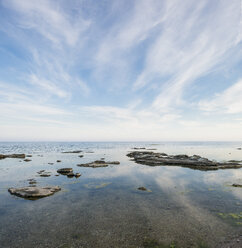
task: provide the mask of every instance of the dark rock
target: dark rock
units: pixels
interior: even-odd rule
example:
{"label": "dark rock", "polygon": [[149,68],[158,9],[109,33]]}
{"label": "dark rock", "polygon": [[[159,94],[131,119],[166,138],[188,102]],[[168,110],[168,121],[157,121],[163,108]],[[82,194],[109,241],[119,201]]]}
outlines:
{"label": "dark rock", "polygon": [[3,155],[5,154],[0,154],[0,159],[11,158],[25,158],[25,154],[9,154]]}
{"label": "dark rock", "polygon": [[134,147],[131,149],[138,150],[143,150],[147,148],[143,147]]}
{"label": "dark rock", "polygon": [[156,153],[148,151],[135,151],[127,154],[128,157],[133,158],[134,161],[139,164],[142,164],[150,166],[178,166],[201,170],[215,170],[222,169],[237,168],[241,168],[242,164],[234,162],[222,162],[224,163],[209,160],[209,159],[196,155],[190,156],[182,154],[183,155],[169,155],[162,153]]}
{"label": "dark rock", "polygon": [[144,187],[139,187],[138,190],[144,191],[148,190]]}
{"label": "dark rock", "polygon": [[84,157],[82,156],[84,155],[79,155],[80,158]]}
{"label": "dark rock", "polygon": [[103,160],[96,160],[96,161],[89,163],[81,164],[77,164],[77,166],[82,167],[88,167],[95,168],[106,167],[110,164],[120,164],[120,162],[118,161],[109,161],[107,162]]}
{"label": "dark rock", "polygon": [[83,151],[79,150],[75,150],[77,151],[66,151],[61,153],[81,153]]}
{"label": "dark rock", "polygon": [[235,148],[238,150],[242,150],[242,148]]}
{"label": "dark rock", "polygon": [[33,161],[29,159],[24,159],[23,161],[28,162]]}
{"label": "dark rock", "polygon": [[38,182],[36,181],[32,180],[34,181],[29,181],[29,184],[36,184]]}
{"label": "dark rock", "polygon": [[56,192],[60,191],[62,189],[58,186],[51,186],[47,187],[32,187],[14,188],[10,188],[7,190],[11,193],[10,194],[16,195],[16,196],[28,199],[37,199],[52,195]]}
{"label": "dark rock", "polygon": [[55,164],[51,162],[47,163],[50,165],[54,165]]}
{"label": "dark rock", "polygon": [[58,163],[59,163],[62,161],[60,160],[55,161]]}
{"label": "dark rock", "polygon": [[60,168],[62,169],[58,169],[57,172],[61,174],[67,175],[68,173],[73,172],[73,169],[71,168]]}
{"label": "dark rock", "polygon": [[110,164],[117,165],[121,163],[118,161],[106,161],[108,162],[103,161],[107,164]]}
{"label": "dark rock", "polygon": [[67,177],[71,178],[75,176],[76,175],[72,172],[70,172],[66,174],[67,176]]}
{"label": "dark rock", "polygon": [[231,186],[236,187],[242,187],[242,184],[234,184]]}
{"label": "dark rock", "polygon": [[81,176],[81,174],[79,173],[75,173],[75,177],[77,178]]}
{"label": "dark rock", "polygon": [[26,155],[26,157],[32,157],[32,155]]}

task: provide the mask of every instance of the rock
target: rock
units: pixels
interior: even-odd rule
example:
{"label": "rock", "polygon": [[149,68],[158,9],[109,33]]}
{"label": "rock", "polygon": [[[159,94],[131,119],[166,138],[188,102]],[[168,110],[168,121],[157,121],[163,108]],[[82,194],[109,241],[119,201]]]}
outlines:
{"label": "rock", "polygon": [[66,151],[61,153],[81,153],[83,151],[79,150],[75,150],[77,151]]}
{"label": "rock", "polygon": [[238,150],[242,150],[242,148],[235,148]]}
{"label": "rock", "polygon": [[34,181],[29,181],[29,184],[36,184],[38,182],[36,181],[32,180]]}
{"label": "rock", "polygon": [[106,162],[103,160],[96,160],[96,161],[89,163],[81,164],[77,164],[77,166],[82,167],[88,167],[95,168],[106,167],[110,164],[120,164],[120,162],[118,161],[110,161]]}
{"label": "rock", "polygon": [[5,154],[0,154],[0,159],[11,158],[25,158],[25,154],[9,154],[3,155]]}
{"label": "rock", "polygon": [[39,174],[43,173],[45,170],[39,170],[41,171],[37,172]]}
{"label": "rock", "polygon": [[57,176],[59,176],[59,174],[54,175]]}
{"label": "rock", "polygon": [[189,156],[185,154],[177,155],[168,155],[164,153],[156,153],[148,151],[135,151],[127,154],[128,157],[133,158],[133,159],[136,163],[151,166],[178,166],[201,170],[215,170],[222,169],[237,168],[241,168],[242,164],[241,163],[233,162],[220,162],[212,161],[206,158],[204,158],[198,155]]}
{"label": "rock", "polygon": [[41,174],[40,173],[40,177],[50,177],[52,175],[48,173],[50,172],[46,172]]}
{"label": "rock", "polygon": [[26,157],[32,157],[32,155],[26,155]]}
{"label": "rock", "polygon": [[107,164],[112,164],[117,165],[121,163],[118,161],[106,161],[108,162],[103,161]]}
{"label": "rock", "polygon": [[62,161],[60,160],[55,161],[58,163],[59,163]]}
{"label": "rock", "polygon": [[143,147],[134,147],[131,149],[138,150],[143,150],[147,148]]}
{"label": "rock", "polygon": [[10,194],[16,195],[16,196],[28,199],[37,199],[45,197],[52,195],[56,192],[60,191],[62,189],[58,186],[49,186],[47,187],[32,187],[14,188],[10,188],[7,190],[11,193]]}
{"label": "rock", "polygon": [[79,173],[75,173],[75,177],[77,178],[81,176],[81,174]]}
{"label": "rock", "polygon": [[92,151],[86,151],[86,153],[95,153]]}
{"label": "rock", "polygon": [[50,165],[54,165],[55,164],[51,162],[47,163]]}
{"label": "rock", "polygon": [[82,156],[84,155],[79,155],[80,158],[84,157]]}
{"label": "rock", "polygon": [[146,191],[147,189],[144,187],[139,187],[138,190]]}
{"label": "rock", "polygon": [[67,175],[68,173],[73,172],[73,169],[71,168],[60,168],[62,169],[58,169],[57,172],[61,174]]}
{"label": "rock", "polygon": [[23,161],[28,162],[33,161],[29,159],[24,159]]}
{"label": "rock", "polygon": [[242,187],[242,184],[234,184],[231,186],[236,187]]}
{"label": "rock", "polygon": [[69,172],[67,175],[66,173],[67,177],[71,178],[75,176],[76,175],[72,172]]}

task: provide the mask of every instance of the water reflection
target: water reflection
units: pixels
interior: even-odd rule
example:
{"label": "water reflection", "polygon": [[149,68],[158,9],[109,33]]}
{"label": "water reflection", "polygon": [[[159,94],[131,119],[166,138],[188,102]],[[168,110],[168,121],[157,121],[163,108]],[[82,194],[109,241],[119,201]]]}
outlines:
{"label": "water reflection", "polygon": [[[1,247],[64,247],[123,247],[142,247],[144,240],[151,239],[161,243],[168,244],[175,242],[182,247],[198,247],[201,242],[209,247],[217,247],[223,240],[241,232],[240,217],[239,213],[242,212],[242,189],[230,187],[231,183],[242,183],[242,170],[238,169],[211,171],[197,171],[191,169],[171,166],[153,167],[137,164],[125,157],[131,147],[140,146],[155,148],[160,152],[171,154],[183,153],[190,155],[197,154],[214,160],[242,159],[242,152],[234,149],[242,145],[235,143],[162,143],[155,145],[148,143],[16,143],[2,143],[0,147],[0,153],[15,153],[19,152],[33,155],[30,162],[22,162],[18,159],[8,159],[0,160],[0,222],[4,224],[0,228],[0,237]],[[62,191],[50,197],[33,202],[9,195],[7,191],[8,187],[28,185],[28,178],[35,178],[38,185],[58,185],[62,187]],[[110,165],[105,168],[81,168],[75,164],[90,162],[101,158],[111,161],[118,160],[121,165]],[[79,179],[63,176],[55,176],[57,168],[72,167],[74,171],[83,174]],[[45,178],[40,178],[36,172],[43,169],[51,173],[51,177]],[[83,150],[83,159],[76,154],[62,154],[67,150]],[[142,192],[136,189],[142,185],[152,192]],[[60,159],[62,163],[55,163]],[[93,150],[95,153],[86,153]]]}

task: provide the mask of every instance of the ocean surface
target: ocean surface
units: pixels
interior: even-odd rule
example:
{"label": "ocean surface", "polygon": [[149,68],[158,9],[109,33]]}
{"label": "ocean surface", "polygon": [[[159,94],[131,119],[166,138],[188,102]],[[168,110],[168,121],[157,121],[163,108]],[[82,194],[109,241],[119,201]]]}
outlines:
{"label": "ocean surface", "polygon": [[[234,160],[242,160],[242,151],[235,148],[242,147],[242,143],[226,142],[181,142],[111,143],[71,142],[59,143],[55,142],[15,143],[6,142],[0,144],[0,154],[21,153],[32,155],[30,162],[25,162],[21,159],[11,158],[0,160],[0,248],[23,247],[63,247],[99,247],[103,248],[112,247],[203,247],[228,247],[230,243],[236,247],[242,247],[240,238],[242,233],[242,188],[230,187],[234,183],[242,184],[242,169],[228,169],[213,171],[202,171],[176,166],[158,166],[154,167],[137,164],[125,155],[135,147],[145,147],[169,154],[195,154],[219,161]],[[8,188],[28,186],[31,178],[37,179],[37,186],[57,185],[61,187],[61,191],[51,196],[34,201],[21,198],[9,194]],[[120,161],[120,165],[110,165],[104,168],[88,168],[78,167],[77,164],[91,162],[102,158],[108,161]],[[61,175],[57,177],[57,168],[71,167],[74,171],[83,174],[78,178],[71,178]],[[40,177],[37,171],[44,170],[51,173],[51,177]],[[81,154],[63,153],[63,151],[83,150]],[[149,191],[139,191],[137,187],[146,187]],[[79,154],[85,155],[80,159]]]}

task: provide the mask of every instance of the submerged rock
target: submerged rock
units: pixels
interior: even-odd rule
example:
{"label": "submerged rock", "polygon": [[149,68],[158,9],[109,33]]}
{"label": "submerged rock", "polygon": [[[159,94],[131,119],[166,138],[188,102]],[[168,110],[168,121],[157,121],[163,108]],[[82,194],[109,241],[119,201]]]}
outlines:
{"label": "submerged rock", "polygon": [[29,162],[33,160],[30,159],[24,159],[25,162]]}
{"label": "submerged rock", "polygon": [[81,153],[83,151],[79,150],[74,150],[76,151],[66,151],[61,153]]}
{"label": "submerged rock", "polygon": [[32,155],[26,155],[26,157],[32,157]]}
{"label": "submerged rock", "polygon": [[146,191],[147,189],[144,187],[139,187],[138,190]]}
{"label": "submerged rock", "polygon": [[77,178],[81,176],[81,174],[79,173],[75,173],[75,177]]}
{"label": "submerged rock", "polygon": [[52,195],[56,192],[60,191],[62,189],[58,186],[49,186],[47,187],[32,187],[14,188],[9,188],[8,190],[10,193],[11,194],[27,199],[37,199],[45,197]]}
{"label": "submerged rock", "polygon": [[50,165],[54,165],[55,164],[51,162],[47,163]]}
{"label": "submerged rock", "polygon": [[85,155],[79,155],[80,159],[81,158]]}
{"label": "submerged rock", "polygon": [[45,172],[43,173],[42,173],[38,176],[43,177],[50,177],[51,176],[50,172]]}
{"label": "submerged rock", "polygon": [[234,184],[231,186],[236,187],[242,187],[242,184]]}
{"label": "submerged rock", "polygon": [[150,166],[178,166],[201,170],[214,170],[221,169],[238,168],[242,168],[242,163],[232,162],[220,162],[212,161],[206,158],[204,158],[198,155],[189,156],[185,154],[177,155],[168,155],[164,153],[156,153],[148,151],[135,151],[127,154],[128,157],[133,158],[134,161],[139,164],[142,164]]}
{"label": "submerged rock", "polygon": [[109,161],[107,162],[103,160],[96,160],[96,161],[89,163],[81,164],[77,164],[77,166],[82,167],[88,167],[95,168],[106,167],[110,164],[120,164],[120,162],[118,161]]}
{"label": "submerged rock", "polygon": [[55,161],[58,163],[59,163],[62,161],[60,160]]}
{"label": "submerged rock", "polygon": [[71,168],[60,168],[62,169],[58,169],[57,172],[61,174],[67,175],[69,173],[73,172],[73,169]]}
{"label": "submerged rock", "polygon": [[24,154],[5,154],[7,155],[3,154],[0,154],[0,159],[11,158],[25,158],[26,155]]}

